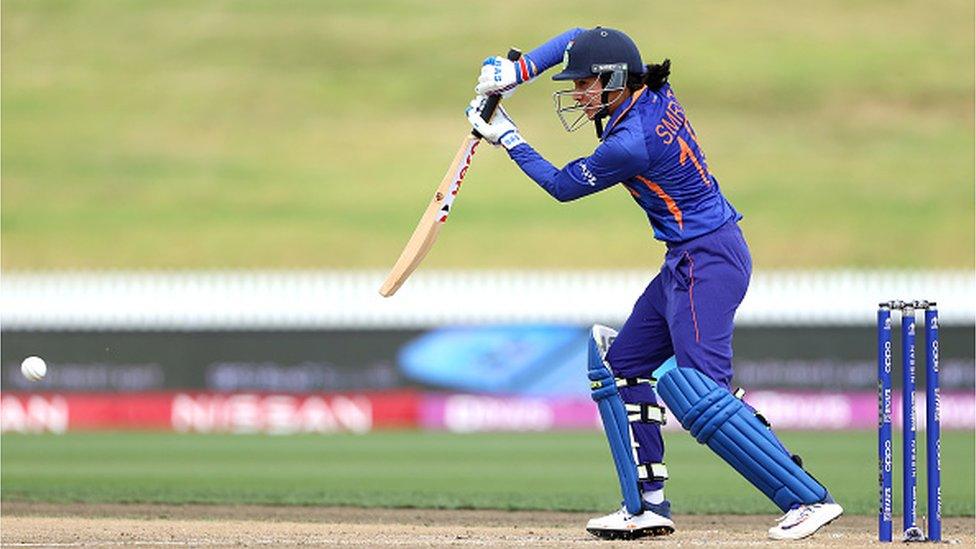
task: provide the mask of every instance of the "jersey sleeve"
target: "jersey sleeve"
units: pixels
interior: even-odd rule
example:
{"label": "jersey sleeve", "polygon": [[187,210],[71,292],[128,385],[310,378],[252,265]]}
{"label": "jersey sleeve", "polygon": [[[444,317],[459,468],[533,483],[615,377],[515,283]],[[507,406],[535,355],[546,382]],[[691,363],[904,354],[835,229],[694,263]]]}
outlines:
{"label": "jersey sleeve", "polygon": [[549,40],[526,54],[524,54],[517,65],[521,73],[522,81],[527,81],[534,78],[543,72],[562,62],[566,46],[586,29],[576,27],[569,30]]}
{"label": "jersey sleeve", "polygon": [[628,132],[615,132],[589,156],[576,159],[559,170],[526,143],[513,147],[509,152],[510,156],[528,176],[549,194],[561,202],[570,201],[603,190],[640,173],[647,165],[646,147],[634,145],[633,140],[628,138]]}

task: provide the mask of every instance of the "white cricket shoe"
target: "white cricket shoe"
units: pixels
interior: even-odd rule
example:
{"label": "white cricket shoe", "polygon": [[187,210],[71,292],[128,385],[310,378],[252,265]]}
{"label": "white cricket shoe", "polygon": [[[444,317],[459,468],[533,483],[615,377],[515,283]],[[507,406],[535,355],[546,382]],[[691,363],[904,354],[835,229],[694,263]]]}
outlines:
{"label": "white cricket shoe", "polygon": [[783,516],[779,518],[776,526],[769,529],[768,534],[769,538],[777,540],[796,540],[805,538],[812,535],[838,517],[843,513],[842,507],[835,503],[817,503],[808,505],[801,505],[792,509]]}
{"label": "white cricket shoe", "polygon": [[640,515],[631,515],[623,506],[620,510],[605,516],[592,519],[588,521],[586,528],[588,532],[603,539],[634,539],[646,536],[661,536],[668,535],[674,532],[674,523],[670,518],[658,514],[650,510],[644,510]]}

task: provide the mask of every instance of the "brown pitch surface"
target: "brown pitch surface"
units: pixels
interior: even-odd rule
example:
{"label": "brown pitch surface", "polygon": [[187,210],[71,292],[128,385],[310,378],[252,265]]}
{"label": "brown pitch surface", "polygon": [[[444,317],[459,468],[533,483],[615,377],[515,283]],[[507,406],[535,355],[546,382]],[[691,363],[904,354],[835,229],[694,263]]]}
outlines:
{"label": "brown pitch surface", "polygon": [[[540,547],[586,546],[601,547],[632,546],[636,543],[676,546],[777,546],[764,535],[775,516],[693,515],[676,517],[678,532],[666,538],[614,543],[600,541],[585,532],[586,513],[458,510],[384,509],[248,506],[126,504],[67,504],[3,502],[0,523],[0,540],[4,546],[42,545],[53,546],[248,546],[483,546],[494,547],[517,546]],[[845,515],[814,537],[790,545],[800,547],[859,547],[876,545],[876,518]],[[945,519],[943,538],[969,547],[976,545],[973,517]]]}

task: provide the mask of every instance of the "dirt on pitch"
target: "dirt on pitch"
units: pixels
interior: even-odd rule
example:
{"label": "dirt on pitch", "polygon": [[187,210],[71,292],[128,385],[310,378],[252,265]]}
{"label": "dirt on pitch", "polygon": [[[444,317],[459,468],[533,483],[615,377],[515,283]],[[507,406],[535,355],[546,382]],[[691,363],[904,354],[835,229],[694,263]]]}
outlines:
{"label": "dirt on pitch", "polygon": [[[0,511],[0,540],[3,546],[142,546],[366,546],[481,546],[494,547],[517,546],[561,547],[565,546],[632,547],[636,544],[688,546],[718,545],[727,547],[777,545],[764,537],[773,516],[679,516],[677,533],[664,538],[649,538],[627,542],[605,542],[592,537],[582,528],[589,516],[581,513],[436,510],[193,505],[122,504],[67,504],[3,502]],[[841,517],[818,535],[790,546],[803,547],[855,547],[876,545],[876,519],[869,517]],[[969,547],[975,546],[972,517],[945,520],[944,539]]]}

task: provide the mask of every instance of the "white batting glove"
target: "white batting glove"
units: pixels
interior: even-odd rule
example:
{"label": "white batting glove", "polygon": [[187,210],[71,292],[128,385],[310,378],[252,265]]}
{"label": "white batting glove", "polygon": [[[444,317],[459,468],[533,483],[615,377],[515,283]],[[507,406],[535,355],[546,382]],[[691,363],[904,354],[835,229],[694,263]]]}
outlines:
{"label": "white batting glove", "polygon": [[483,63],[475,90],[478,95],[496,95],[500,94],[505,98],[509,97],[514,93],[516,86],[522,82],[516,63],[500,56],[494,56],[486,59]]}
{"label": "white batting glove", "polygon": [[472,100],[465,112],[468,119],[474,129],[486,140],[496,146],[502,145],[507,151],[520,144],[525,142],[519,133],[518,128],[502,107],[498,106],[490,122],[483,121],[481,114],[487,100],[487,96],[479,95]]}

